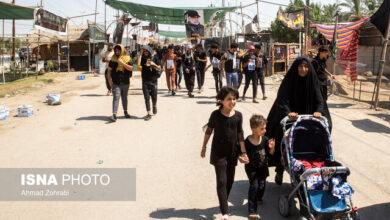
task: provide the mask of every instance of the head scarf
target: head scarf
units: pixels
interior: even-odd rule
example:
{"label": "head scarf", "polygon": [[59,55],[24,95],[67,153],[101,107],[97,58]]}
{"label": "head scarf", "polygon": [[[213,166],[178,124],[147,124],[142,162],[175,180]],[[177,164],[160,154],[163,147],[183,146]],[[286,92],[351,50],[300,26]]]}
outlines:
{"label": "head scarf", "polygon": [[[192,50],[192,46],[191,45],[187,45],[186,48],[186,50],[184,54],[185,54],[185,58],[187,59],[191,59],[193,56]],[[191,50],[191,53],[189,54],[186,52],[189,50]]]}
{"label": "head scarf", "polygon": [[[121,44],[117,44],[114,48],[114,54],[111,59],[112,62],[117,62],[117,64],[119,59],[120,60],[124,62],[124,63],[128,63],[131,59],[128,55],[127,57],[126,49]],[[118,64],[118,66],[116,69],[117,72],[124,72],[124,66]],[[117,48],[120,47],[121,51],[121,53],[119,57],[115,54],[115,49]]]}
{"label": "head scarf", "polygon": [[[280,88],[287,89],[288,99],[291,106],[291,110],[296,109],[300,109],[304,112],[309,113],[313,113],[314,109],[315,93],[316,86],[319,86],[318,83],[317,75],[309,59],[305,57],[298,57],[293,63],[282,82]],[[304,77],[298,76],[298,66],[303,63],[306,63],[308,66],[308,74]]]}

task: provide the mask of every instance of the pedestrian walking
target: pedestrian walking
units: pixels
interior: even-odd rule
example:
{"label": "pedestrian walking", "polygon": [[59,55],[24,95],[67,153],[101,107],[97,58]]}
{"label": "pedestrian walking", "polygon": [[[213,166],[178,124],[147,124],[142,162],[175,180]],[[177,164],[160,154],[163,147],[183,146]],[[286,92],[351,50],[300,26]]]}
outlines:
{"label": "pedestrian walking", "polygon": [[124,111],[124,115],[127,119],[131,117],[128,113],[127,104],[128,106],[128,92],[130,84],[130,78],[132,75],[133,67],[133,63],[131,59],[127,54],[125,48],[119,44],[114,47],[114,54],[111,59],[109,63],[108,72],[108,77],[109,83],[113,93],[113,116],[109,118],[112,122],[116,122],[117,118],[117,113],[120,99],[122,99],[122,106]]}

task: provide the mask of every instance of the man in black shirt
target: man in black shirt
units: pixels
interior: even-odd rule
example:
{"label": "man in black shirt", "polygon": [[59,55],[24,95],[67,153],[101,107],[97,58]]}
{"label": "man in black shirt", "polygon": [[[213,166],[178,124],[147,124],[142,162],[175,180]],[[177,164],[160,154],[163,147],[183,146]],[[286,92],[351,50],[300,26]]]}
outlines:
{"label": "man in black shirt", "polygon": [[219,51],[218,46],[219,45],[214,44],[211,46],[210,63],[207,67],[206,66],[205,73],[209,67],[212,66],[213,68],[212,72],[215,80],[216,93],[217,91],[217,94],[222,87],[222,73],[220,63],[222,57],[222,53]]}
{"label": "man in black shirt", "polygon": [[[235,43],[230,44],[230,49],[226,52],[222,58],[222,65],[221,63],[223,76],[226,77],[226,81],[228,86],[232,86],[237,89],[238,87],[238,64],[237,59],[239,59],[244,56],[242,55],[237,54],[238,45]],[[226,71],[226,76],[225,74]]]}
{"label": "man in black shirt", "polygon": [[141,79],[142,77],[142,88],[146,105],[147,115],[145,118],[146,122],[151,119],[150,96],[151,97],[153,106],[153,115],[157,114],[157,80],[160,76],[161,66],[160,59],[158,58],[158,54],[152,55],[153,51],[150,47],[146,46],[140,50],[140,56],[138,57],[137,64],[138,66],[142,66]]}
{"label": "man in black shirt", "polygon": [[113,122],[117,121],[117,116],[116,118],[120,98],[122,98],[122,103],[124,114],[126,118],[131,118],[127,111],[127,99],[130,81],[130,77],[132,76],[133,64],[130,57],[128,56],[126,50],[122,45],[119,44],[114,47],[114,54],[111,59],[109,63],[107,77],[109,81],[110,87],[113,93],[113,116],[109,119]]}
{"label": "man in black shirt", "polygon": [[[268,61],[266,57],[262,52],[261,49],[261,45],[257,44],[259,45],[255,45],[255,54],[257,57],[258,66],[256,67],[257,77],[261,86],[262,91],[263,95],[263,99],[264,101],[267,97],[265,91],[265,76],[268,71],[268,66],[267,68]],[[265,73],[264,71],[265,69]]]}
{"label": "man in black shirt", "polygon": [[182,54],[183,56],[182,50],[180,46],[177,46],[175,49],[175,53],[177,58],[176,63],[176,75],[175,80],[176,90],[181,89],[181,88],[180,84],[183,76],[182,59]]}
{"label": "man in black shirt", "polygon": [[200,94],[203,90],[203,88],[205,77],[205,69],[207,61],[207,57],[205,52],[203,52],[203,49],[201,44],[199,44],[196,46],[196,50],[194,56],[194,57],[196,64],[196,73],[198,85],[199,92]]}
{"label": "man in black shirt", "polygon": [[326,64],[328,57],[328,49],[323,46],[318,49],[318,53],[316,57],[312,60],[312,64],[317,74],[319,80],[321,93],[325,102],[327,99],[327,76],[332,77],[330,78],[335,79],[335,76],[330,73],[327,69],[327,65]]}
{"label": "man in black shirt", "polygon": [[257,95],[257,75],[256,68],[259,64],[257,61],[257,57],[254,53],[255,48],[253,47],[255,46],[249,46],[248,49],[248,54],[244,57],[243,61],[243,65],[245,76],[245,84],[244,91],[242,96],[242,100],[245,101],[245,95],[248,88],[251,80],[252,80],[253,85],[252,90],[253,88],[253,101],[254,103],[258,103],[257,99],[256,101]]}

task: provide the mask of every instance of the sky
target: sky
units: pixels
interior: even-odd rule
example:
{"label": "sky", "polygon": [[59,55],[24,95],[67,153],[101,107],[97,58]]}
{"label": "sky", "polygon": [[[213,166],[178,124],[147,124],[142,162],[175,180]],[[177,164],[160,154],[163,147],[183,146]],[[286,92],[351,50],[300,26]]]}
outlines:
{"label": "sky", "polygon": [[[91,14],[95,12],[95,8],[96,0],[43,0],[43,8],[55,14],[65,18],[82,15]],[[212,4],[215,6],[222,6],[222,0],[183,0],[179,1],[175,0],[121,0],[124,1],[130,1],[136,3],[144,4],[162,7],[206,7]],[[276,18],[276,14],[280,6],[261,2],[259,1],[260,27],[264,29],[270,26],[270,23]],[[33,20],[16,20],[16,34],[21,37],[29,33],[33,30]],[[97,0],[97,10],[99,14],[97,16],[97,23],[104,24],[105,5],[103,0]],[[225,5],[227,6],[240,5],[241,1],[243,6],[256,2],[254,0],[225,0]],[[115,21],[116,10],[107,5],[106,10],[107,25]],[[38,6],[42,0],[15,0],[15,4],[26,6]],[[185,31],[184,26],[168,25],[159,25],[160,30],[181,31]],[[86,17],[71,19],[69,24],[86,24],[88,19],[94,21],[94,16],[88,16]],[[254,5],[243,9],[243,13],[253,17],[257,14],[256,5]],[[6,36],[10,36],[12,33],[12,20],[6,20],[4,31]],[[311,2],[318,3],[335,3],[337,0],[311,0]],[[287,5],[291,0],[266,0],[268,1]],[[241,25],[241,17],[232,14],[232,20],[238,21]],[[115,24],[110,26],[109,33],[113,31]],[[2,22],[0,20],[0,30],[3,31]],[[11,3],[11,0],[2,0],[2,1]],[[250,19],[245,19],[245,23],[249,23]],[[237,28],[233,23],[233,31],[237,29]],[[148,22],[144,22],[144,26],[148,24]]]}

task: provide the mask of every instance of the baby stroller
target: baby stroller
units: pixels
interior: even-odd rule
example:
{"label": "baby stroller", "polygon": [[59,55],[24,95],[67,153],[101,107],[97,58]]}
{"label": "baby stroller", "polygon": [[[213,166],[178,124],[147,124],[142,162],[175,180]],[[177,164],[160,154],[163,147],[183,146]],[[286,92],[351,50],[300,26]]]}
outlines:
{"label": "baby stroller", "polygon": [[292,120],[287,116],[281,122],[284,131],[284,135],[281,143],[282,161],[286,170],[290,176],[291,185],[293,189],[289,195],[282,195],[278,201],[279,211],[282,216],[286,216],[293,215],[297,212],[294,197],[298,197],[300,206],[301,220],[326,220],[330,219],[353,220],[359,219],[358,210],[353,204],[351,196],[353,194],[353,190],[347,182],[347,177],[350,173],[349,169],[333,159],[330,135],[326,118],[322,116],[319,120],[310,115],[299,115],[296,120]]}

